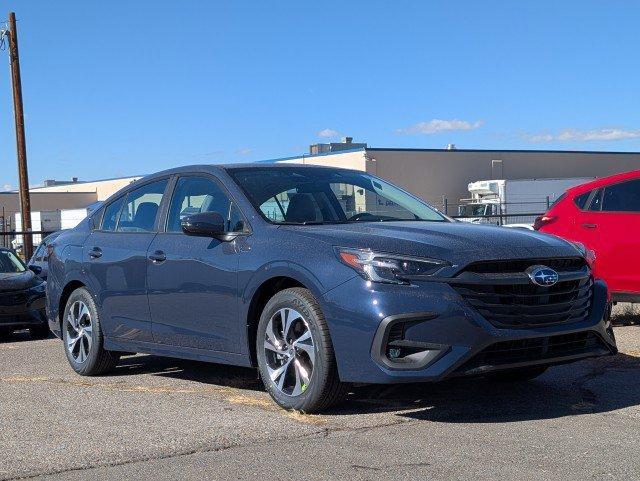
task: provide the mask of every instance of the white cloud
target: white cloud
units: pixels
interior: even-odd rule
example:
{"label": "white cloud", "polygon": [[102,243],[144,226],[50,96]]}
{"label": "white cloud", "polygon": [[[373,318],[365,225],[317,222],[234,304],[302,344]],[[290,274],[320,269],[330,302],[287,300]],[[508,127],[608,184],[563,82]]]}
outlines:
{"label": "white cloud", "polygon": [[9,191],[14,189],[12,185],[7,183],[8,184],[4,184],[2,188],[3,191]]}
{"label": "white cloud", "polygon": [[566,129],[556,133],[545,132],[532,134],[528,133],[523,134],[523,137],[530,142],[573,142],[604,141],[613,141],[640,138],[640,130],[627,130],[620,128],[602,128],[598,129],[587,130],[573,129]]}
{"label": "white cloud", "polygon": [[461,131],[474,130],[480,127],[484,124],[484,121],[479,120],[479,121],[472,122],[465,120],[453,119],[449,120],[437,119],[433,119],[428,121],[418,123],[406,128],[397,129],[397,132],[403,134],[424,134],[429,135],[451,131]]}
{"label": "white cloud", "polygon": [[317,132],[317,136],[323,138],[334,138],[339,136],[341,134],[337,131],[329,128],[327,128]]}
{"label": "white cloud", "polygon": [[253,149],[249,148],[242,148],[237,150],[236,149],[236,154],[241,155],[247,155],[251,153]]}

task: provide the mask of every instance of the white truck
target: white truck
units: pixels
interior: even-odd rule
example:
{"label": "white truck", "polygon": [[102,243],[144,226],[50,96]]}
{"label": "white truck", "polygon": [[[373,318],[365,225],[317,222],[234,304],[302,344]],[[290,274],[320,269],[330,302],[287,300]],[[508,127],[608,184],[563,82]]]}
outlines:
{"label": "white truck", "polygon": [[545,212],[551,204],[557,200],[567,189],[592,180],[595,177],[577,177],[573,178],[549,178],[509,180],[505,179],[485,180],[468,183],[468,189],[471,197],[460,201],[458,212],[460,220],[476,223],[487,223],[526,228],[531,226],[537,214]]}
{"label": "white truck", "polygon": [[[53,211],[31,211],[31,219],[32,231],[40,231],[48,233],[54,232],[61,229],[61,210],[55,210]],[[16,235],[15,239],[12,242],[12,247],[17,250],[21,247],[23,242],[22,235]],[[16,230],[21,230],[21,213],[19,212],[15,214],[15,222]],[[42,234],[33,234],[32,239],[33,245],[39,245],[42,239]]]}
{"label": "white truck", "polygon": [[[52,233],[60,230],[73,228],[81,222],[84,218],[102,205],[101,200],[90,205],[85,208],[75,209],[66,209],[51,211],[31,211],[31,217],[32,231],[41,231],[47,233]],[[19,234],[11,241],[12,247],[16,250],[21,250],[23,241],[22,236]],[[17,232],[21,229],[21,212],[15,213],[14,227]],[[40,245],[42,239],[42,234],[34,234],[32,238],[34,246]]]}

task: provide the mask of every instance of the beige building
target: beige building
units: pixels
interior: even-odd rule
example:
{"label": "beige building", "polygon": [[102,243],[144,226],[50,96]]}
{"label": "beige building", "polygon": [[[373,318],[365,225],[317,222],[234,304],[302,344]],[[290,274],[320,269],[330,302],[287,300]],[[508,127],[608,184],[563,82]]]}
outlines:
{"label": "beige building", "polygon": [[[123,187],[140,178],[140,176],[136,176],[83,182],[76,179],[68,182],[63,182],[51,180],[45,181],[45,187],[31,187],[30,192],[31,208],[32,212],[52,212],[79,209],[83,209],[99,201],[104,200]],[[15,191],[0,192],[0,226],[5,231],[20,230],[20,225],[16,226],[16,215],[20,210],[19,192]],[[0,244],[5,246],[6,242],[0,239]]]}
{"label": "beige building", "polygon": [[108,179],[91,181],[79,181],[75,179],[69,182],[62,182],[51,180],[45,181],[45,186],[32,188],[30,189],[31,195],[42,193],[93,193],[95,197],[94,201],[102,201],[106,199],[111,195],[120,189],[128,185],[142,176],[133,176],[131,177],[125,177]]}
{"label": "beige building", "polygon": [[349,168],[371,173],[394,183],[437,206],[441,206],[445,197],[451,206],[469,195],[467,188],[469,183],[477,180],[590,177],[600,177],[622,172],[640,169],[640,152],[545,151],[521,150],[414,149],[405,149],[358,147],[350,149],[350,142],[341,144],[324,144],[333,147],[329,151],[312,146],[311,151],[324,152],[319,154],[277,159],[271,162],[299,163]]}

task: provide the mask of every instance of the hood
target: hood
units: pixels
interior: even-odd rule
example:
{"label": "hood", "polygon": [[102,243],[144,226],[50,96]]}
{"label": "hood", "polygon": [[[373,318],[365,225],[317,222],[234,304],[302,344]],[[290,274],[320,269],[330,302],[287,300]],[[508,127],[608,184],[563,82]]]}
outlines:
{"label": "hood", "polygon": [[0,292],[14,291],[27,289],[33,287],[42,283],[43,281],[30,270],[19,273],[0,273]]}
{"label": "hood", "polygon": [[486,260],[518,259],[556,257],[574,257],[580,255],[576,248],[567,242],[557,237],[536,232],[487,225],[458,222],[386,222],[382,223],[362,223],[297,226],[281,226],[280,228],[304,237],[322,241],[337,246],[370,249],[383,252],[442,259],[460,265],[473,261]]}

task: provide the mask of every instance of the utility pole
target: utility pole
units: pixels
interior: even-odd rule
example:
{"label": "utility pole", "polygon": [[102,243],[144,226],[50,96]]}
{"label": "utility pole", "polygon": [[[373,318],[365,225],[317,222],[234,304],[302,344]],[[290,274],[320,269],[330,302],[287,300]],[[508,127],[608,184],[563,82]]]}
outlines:
{"label": "utility pole", "polygon": [[16,140],[18,167],[21,216],[21,220],[23,235],[23,254],[27,262],[30,258],[33,251],[33,241],[31,233],[32,226],[31,221],[31,208],[28,176],[24,119],[21,79],[19,60],[18,39],[17,34],[15,12],[9,12],[9,29],[8,36],[13,93]]}

